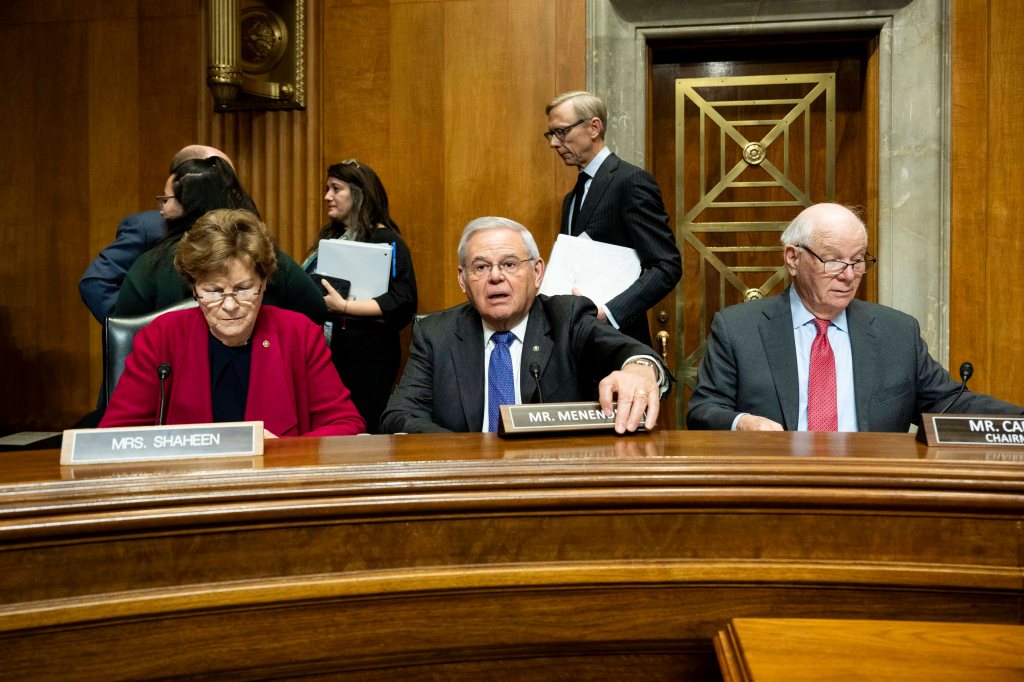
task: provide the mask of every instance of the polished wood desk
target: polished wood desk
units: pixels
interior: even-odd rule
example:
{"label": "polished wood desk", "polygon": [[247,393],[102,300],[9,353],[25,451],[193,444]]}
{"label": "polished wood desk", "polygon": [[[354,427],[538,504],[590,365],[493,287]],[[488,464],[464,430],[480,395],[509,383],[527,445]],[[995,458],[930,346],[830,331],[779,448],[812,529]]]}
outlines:
{"label": "polished wood desk", "polygon": [[1019,682],[1024,679],[1024,626],[902,621],[797,619],[735,619],[715,640],[725,682],[801,682],[869,680],[876,682],[933,682],[937,680],[969,680],[973,682]]}
{"label": "polished wood desk", "polygon": [[1021,623],[1024,592],[1024,457],[1016,450],[929,450],[908,435],[858,434],[656,432],[629,437],[601,436],[502,441],[491,435],[383,436],[269,441],[262,460],[125,467],[60,468],[57,451],[0,453],[0,677],[137,679],[190,674],[241,678],[319,676],[372,679],[389,676],[440,678],[717,679],[712,638],[734,617],[806,617]]}

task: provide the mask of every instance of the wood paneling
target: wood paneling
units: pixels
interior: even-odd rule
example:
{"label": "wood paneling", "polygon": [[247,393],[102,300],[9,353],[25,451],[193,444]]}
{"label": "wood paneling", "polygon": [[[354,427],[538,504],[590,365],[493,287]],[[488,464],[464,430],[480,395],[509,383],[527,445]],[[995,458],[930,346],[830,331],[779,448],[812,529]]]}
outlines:
{"label": "wood paneling", "polygon": [[445,284],[456,281],[449,259],[456,249],[458,237],[445,221],[445,196],[442,190],[445,184],[444,87],[444,6],[439,2],[393,4],[390,14],[390,81],[394,97],[388,108],[390,120],[389,138],[397,142],[394,152],[387,156],[388,169],[377,168],[389,190],[393,214],[400,225],[412,253],[418,284],[419,310],[424,312],[448,308]]}
{"label": "wood paneling", "polygon": [[1019,274],[1024,245],[1019,222],[1024,212],[1024,169],[1017,146],[1024,132],[1020,111],[1024,110],[1024,64],[1021,60],[1016,20],[1020,7],[1015,0],[957,0],[952,3],[952,192],[950,254],[950,366],[957,367],[961,361],[971,361],[976,369],[971,389],[989,392],[1016,403],[1024,403],[1024,361],[1019,351],[1024,343],[1024,282]]}
{"label": "wood paneling", "polygon": [[318,673],[329,679],[444,679],[545,679],[716,679],[711,637],[736,617],[866,618],[1020,624],[1024,482],[1010,451],[929,449],[906,434],[673,432],[618,437],[610,434],[508,441],[482,433],[271,440],[262,459],[60,468],[58,451],[0,454],[0,649],[4,654],[4,675],[11,678],[134,679],[199,676],[235,679],[297,678]]}
{"label": "wood paneling", "polygon": [[534,231],[543,254],[547,255],[557,230],[561,198],[573,180],[540,136],[545,120],[542,107],[557,92],[584,86],[585,8],[584,0],[441,0],[377,2],[333,0],[324,12],[323,35],[348,37],[324,45],[324,165],[354,156],[375,168],[388,188],[394,215],[410,245],[419,284],[421,311],[439,310],[465,300],[456,282],[456,248],[462,227],[471,219],[483,215],[504,215],[524,223]]}
{"label": "wood paneling", "polygon": [[1024,678],[1024,627],[1012,625],[854,620],[798,619],[736,619],[715,637],[716,650],[726,682],[768,682],[775,679],[793,682],[813,682],[826,679],[865,680],[899,680],[903,682],[932,682],[936,680],[971,680],[975,682],[1008,682]]}
{"label": "wood paneling", "polygon": [[214,114],[205,82],[204,0],[14,0],[0,4],[0,85],[6,94],[0,117],[4,153],[0,161],[0,241],[5,253],[0,300],[0,429],[65,428],[93,407],[101,375],[99,328],[79,299],[76,282],[97,251],[111,241],[121,216],[151,207],[165,180],[170,156],[187,143],[213,144],[228,153],[282,247],[300,259],[325,219],[321,189],[327,164],[355,157],[376,168],[388,189],[395,215],[412,249],[423,311],[448,307],[464,299],[455,280],[455,248],[464,222],[483,214],[504,214],[521,221],[536,232],[543,254],[553,241],[561,199],[573,178],[543,144],[544,104],[556,93],[585,86],[585,0],[307,0],[307,110]]}

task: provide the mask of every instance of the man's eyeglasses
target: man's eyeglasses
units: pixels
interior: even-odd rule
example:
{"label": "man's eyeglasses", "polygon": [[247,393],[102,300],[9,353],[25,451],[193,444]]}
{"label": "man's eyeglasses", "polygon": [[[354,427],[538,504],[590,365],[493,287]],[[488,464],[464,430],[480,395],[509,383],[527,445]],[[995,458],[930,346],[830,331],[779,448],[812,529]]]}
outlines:
{"label": "man's eyeglasses", "polygon": [[494,268],[498,268],[503,275],[508,276],[513,276],[519,272],[523,264],[535,260],[532,258],[522,259],[511,257],[505,259],[498,263],[493,264],[485,261],[476,261],[465,267],[466,274],[472,279],[481,279],[489,277]]}
{"label": "man's eyeglasses", "polygon": [[808,247],[803,245],[796,246],[808,252],[822,263],[824,274],[831,276],[840,276],[847,268],[851,268],[854,273],[858,275],[862,275],[871,270],[878,260],[869,254],[865,254],[865,259],[852,262],[847,262],[840,260],[824,260]]}
{"label": "man's eyeglasses", "polygon": [[202,304],[213,307],[221,305],[227,297],[234,297],[239,304],[252,304],[262,291],[263,284],[261,283],[259,287],[255,288],[238,289],[232,292],[214,291],[202,292],[194,291],[195,299]]}
{"label": "man's eyeglasses", "polygon": [[175,198],[173,195],[156,195],[156,200],[158,207],[162,209],[166,204],[166,203]]}
{"label": "man's eyeglasses", "polygon": [[549,130],[543,133],[546,140],[550,141],[552,135],[560,141],[564,141],[569,132],[574,128],[583,123],[586,120],[582,118],[568,126]]}

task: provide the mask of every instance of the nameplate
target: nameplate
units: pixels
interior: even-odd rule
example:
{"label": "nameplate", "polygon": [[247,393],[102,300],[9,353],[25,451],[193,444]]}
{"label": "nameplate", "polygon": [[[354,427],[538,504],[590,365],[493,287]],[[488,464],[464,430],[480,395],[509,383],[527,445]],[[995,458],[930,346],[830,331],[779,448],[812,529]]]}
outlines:
{"label": "nameplate", "polygon": [[72,429],[64,431],[61,454],[61,465],[75,465],[162,461],[219,457],[258,456],[263,455],[263,421],[226,423],[89,429]]}
{"label": "nameplate", "polygon": [[931,414],[922,414],[924,429],[924,442],[931,447],[945,446],[1024,447],[1024,417],[1016,417],[1000,415],[957,414],[953,415]]}
{"label": "nameplate", "polygon": [[[591,431],[606,431],[614,428],[615,412],[618,403],[613,403],[613,413],[609,417],[602,412],[599,402],[552,403],[505,405],[500,406],[500,414],[498,435],[504,437]],[[642,419],[639,429],[643,429]]]}

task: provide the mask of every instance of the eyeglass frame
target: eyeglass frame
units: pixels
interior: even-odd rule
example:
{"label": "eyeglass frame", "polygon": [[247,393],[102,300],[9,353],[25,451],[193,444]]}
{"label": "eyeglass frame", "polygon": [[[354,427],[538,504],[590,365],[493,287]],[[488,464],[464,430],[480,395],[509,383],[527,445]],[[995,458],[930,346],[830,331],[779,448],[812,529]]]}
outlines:
{"label": "eyeglass frame", "polygon": [[[252,305],[262,292],[266,283],[264,279],[251,295],[251,299],[249,299],[249,292],[253,289],[242,289],[230,292],[205,292],[201,296],[193,284],[193,298],[199,303],[211,307],[217,307],[221,306],[227,297],[233,297],[238,305]],[[212,300],[204,300],[204,296],[217,296]],[[246,298],[238,298],[240,294]]]}
{"label": "eyeglass frame", "polygon": [[[795,246],[806,251],[820,261],[823,267],[823,273],[831,277],[836,277],[841,276],[849,267],[855,275],[861,276],[868,273],[874,266],[878,262],[876,258],[865,252],[865,258],[859,261],[849,262],[837,259],[831,259],[827,260],[822,258],[807,246],[802,244],[796,244]],[[828,273],[827,268],[829,263],[841,263],[844,267],[836,273]],[[863,272],[858,272],[855,266],[861,263],[865,263]]]}
{"label": "eyeglass frame", "polygon": [[155,197],[158,207],[162,209],[169,201],[177,198],[173,195],[158,195]]}
{"label": "eyeglass frame", "polygon": [[[474,261],[474,262],[462,267],[468,278],[475,280],[481,280],[489,277],[496,267],[500,273],[507,277],[515,276],[521,271],[523,263],[529,262],[537,260],[536,258],[521,258],[509,256],[497,263],[493,263],[486,261]],[[507,269],[503,266],[512,261],[516,261],[516,265],[510,269]]]}
{"label": "eyeglass frame", "polygon": [[549,130],[543,133],[546,140],[550,141],[551,137],[553,136],[558,139],[559,142],[564,142],[568,134],[576,127],[584,123],[587,119],[581,117],[578,121],[568,126]]}

